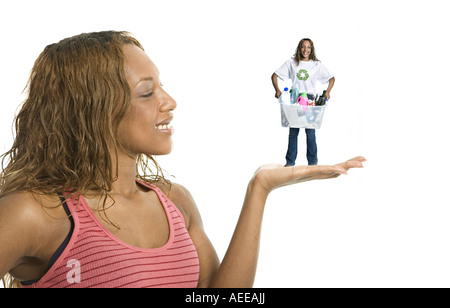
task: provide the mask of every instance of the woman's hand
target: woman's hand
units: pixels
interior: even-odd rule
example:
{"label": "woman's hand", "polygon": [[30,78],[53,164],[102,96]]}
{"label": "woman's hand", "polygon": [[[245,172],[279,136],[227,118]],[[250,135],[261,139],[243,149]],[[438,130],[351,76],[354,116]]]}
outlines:
{"label": "woman's hand", "polygon": [[275,97],[275,98],[279,99],[280,95],[281,97],[282,92],[278,90],[276,90]]}
{"label": "woman's hand", "polygon": [[356,157],[345,162],[331,166],[306,166],[284,167],[281,165],[265,165],[260,167],[255,173],[249,184],[239,219],[230,244],[222,262],[216,272],[213,272],[209,275],[210,287],[221,287],[248,288],[252,287],[255,276],[258,256],[262,221],[266,199],[270,191],[282,186],[318,179],[323,179],[334,178],[342,174],[346,174],[350,168],[360,168],[365,160],[363,157]]}
{"label": "woman's hand", "polygon": [[358,156],[345,162],[334,165],[321,165],[303,166],[283,167],[283,165],[270,164],[261,166],[255,173],[252,179],[253,184],[259,185],[268,194],[273,190],[280,187],[294,184],[313,180],[335,178],[343,174],[347,174],[347,171],[352,168],[363,168],[363,162],[367,160],[363,156]]}

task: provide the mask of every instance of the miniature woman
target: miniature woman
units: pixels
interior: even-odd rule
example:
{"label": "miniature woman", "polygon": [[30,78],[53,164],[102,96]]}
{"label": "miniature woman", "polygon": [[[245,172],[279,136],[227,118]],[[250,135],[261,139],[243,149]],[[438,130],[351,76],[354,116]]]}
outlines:
{"label": "miniature woman", "polygon": [[[333,75],[328,70],[316,57],[314,45],[312,39],[304,38],[299,43],[293,57],[285,62],[281,67],[272,74],[272,83],[276,92],[274,97],[279,98],[281,94],[278,84],[278,78],[285,80],[290,79],[292,82],[292,89],[297,88],[300,93],[304,92],[312,94],[316,92],[316,85],[317,81],[324,84],[329,83],[325,95],[328,101],[330,98],[330,92],[334,85],[335,79]],[[286,166],[294,166],[297,156],[297,149],[299,128],[290,127],[289,132],[289,136],[288,149],[286,155]],[[308,165],[318,165],[317,147],[315,129],[310,129],[306,128],[307,156]]]}

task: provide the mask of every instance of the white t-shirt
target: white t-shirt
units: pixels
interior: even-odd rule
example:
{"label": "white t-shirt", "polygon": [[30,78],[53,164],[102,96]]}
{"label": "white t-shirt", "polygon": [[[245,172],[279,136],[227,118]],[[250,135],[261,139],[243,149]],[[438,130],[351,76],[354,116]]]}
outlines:
{"label": "white t-shirt", "polygon": [[281,80],[292,79],[292,88],[298,88],[300,92],[315,93],[316,91],[316,82],[318,81],[323,84],[327,83],[333,76],[323,64],[319,61],[300,61],[299,65],[297,65],[296,60],[292,58],[286,62],[275,72]]}

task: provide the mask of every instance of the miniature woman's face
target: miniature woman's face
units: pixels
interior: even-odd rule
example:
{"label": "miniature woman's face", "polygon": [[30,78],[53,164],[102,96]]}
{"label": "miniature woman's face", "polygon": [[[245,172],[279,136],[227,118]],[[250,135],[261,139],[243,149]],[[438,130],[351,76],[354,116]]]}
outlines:
{"label": "miniature woman's face", "polygon": [[156,155],[170,154],[172,147],[172,139],[173,129],[170,123],[173,117],[172,112],[176,107],[176,103],[162,88],[159,78],[159,72],[157,68],[144,51],[134,45],[128,44],[123,47],[125,58],[125,69],[127,78],[131,92],[131,105],[129,110],[120,124],[118,136],[119,141],[129,154],[134,156],[139,154]]}
{"label": "miniature woman's face", "polygon": [[304,41],[301,46],[300,53],[301,51],[301,60],[303,60],[308,61],[311,53],[312,47],[309,41]]}

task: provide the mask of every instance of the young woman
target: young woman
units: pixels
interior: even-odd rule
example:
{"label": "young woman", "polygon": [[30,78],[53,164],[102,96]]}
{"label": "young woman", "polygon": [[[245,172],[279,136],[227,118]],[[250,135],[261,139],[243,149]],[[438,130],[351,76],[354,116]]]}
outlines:
{"label": "young woman", "polygon": [[6,276],[8,285],[26,287],[251,287],[255,276],[261,225],[266,198],[271,191],[281,186],[317,179],[335,178],[351,168],[361,167],[365,158],[360,157],[332,166],[323,166],[286,168],[276,165],[261,166],[249,182],[240,217],[224,259],[220,262],[212,245],[204,231],[199,211],[188,189],[163,178],[152,156],[171,153],[173,129],[170,124],[177,104],[161,87],[158,70],[138,42],[129,33],[109,31],[79,35],[48,46],[36,60],[28,85],[29,94],[15,120],[16,137],[12,148],[3,155],[3,169],[0,180],[0,277]]}
{"label": "young woman", "polygon": [[[315,50],[314,45],[311,39],[303,38],[298,45],[294,57],[285,62],[281,67],[272,74],[272,82],[276,92],[274,97],[279,98],[281,94],[278,84],[278,78],[284,80],[291,79],[292,83],[292,88],[298,88],[299,92],[316,93],[316,82],[328,83],[328,87],[326,91],[326,96],[329,101],[330,93],[334,85],[335,79],[325,66],[318,60],[315,54]],[[291,127],[289,131],[289,139],[288,148],[286,156],[286,166],[294,166],[297,156],[297,149],[299,129]],[[307,144],[307,155],[308,165],[317,165],[318,162],[315,129],[305,129]]]}

